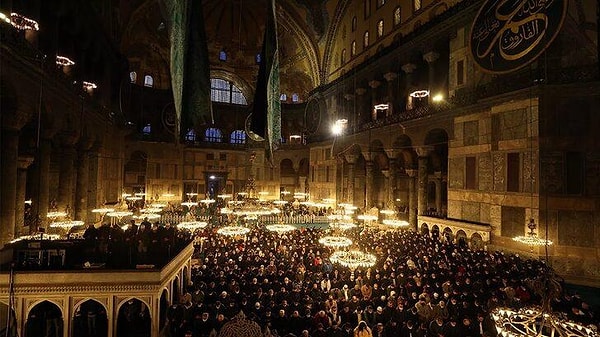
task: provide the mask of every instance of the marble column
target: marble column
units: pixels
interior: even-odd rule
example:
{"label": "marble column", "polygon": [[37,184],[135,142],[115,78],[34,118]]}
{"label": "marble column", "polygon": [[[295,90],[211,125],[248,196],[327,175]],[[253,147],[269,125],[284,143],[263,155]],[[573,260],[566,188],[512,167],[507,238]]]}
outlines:
{"label": "marble column", "polygon": [[396,103],[395,95],[394,90],[394,82],[397,77],[398,77],[397,73],[393,72],[387,72],[389,73],[385,73],[383,77],[384,77],[387,82],[387,93],[386,93],[388,105],[387,116],[390,116],[394,111],[394,106]]}
{"label": "marble column", "polygon": [[404,94],[406,96],[407,102],[406,106],[406,110],[411,110],[413,107],[412,97],[409,96],[410,92],[415,89],[413,85],[413,75],[415,68],[416,70],[416,65],[411,63],[403,64],[401,68],[405,74],[405,82],[404,86],[406,91]]}
{"label": "marble column", "polygon": [[365,165],[365,179],[366,177],[365,186],[365,205],[366,209],[373,207],[373,201],[374,173],[374,164],[372,160],[366,160]]}
{"label": "marble column", "polygon": [[16,215],[15,202],[17,194],[17,165],[18,155],[19,133],[18,129],[8,128],[2,128],[1,133],[2,154],[0,168],[1,175],[0,180],[1,184],[0,189],[0,246],[10,241],[14,238],[15,218]]}
{"label": "marble column", "polygon": [[423,215],[427,212],[427,194],[428,172],[428,156],[431,150],[431,147],[417,147],[416,150],[418,157],[418,187],[417,191],[418,199],[418,214]]}
{"label": "marble column", "polygon": [[[50,201],[49,190],[50,178],[49,173],[52,151],[51,133],[40,138],[39,146],[35,160],[34,180],[32,183],[33,189],[32,202],[33,200],[32,209],[33,216],[39,220],[38,226],[45,228],[48,224],[46,218],[48,211]],[[30,228],[30,230],[37,230],[37,228]]]}
{"label": "marble column", "polygon": [[365,99],[366,89],[364,88],[357,88],[355,91],[356,95],[358,96],[356,100],[357,110],[357,122],[359,125],[365,122],[369,120],[369,118],[365,116],[369,116],[369,111],[366,107],[366,97]]}
{"label": "marble column", "polygon": [[441,196],[442,190],[442,172],[440,171],[436,171],[435,173],[434,171],[435,185],[435,202],[436,212],[441,215],[442,213],[442,200]]}
{"label": "marble column", "polygon": [[344,93],[344,109],[345,115],[348,120],[349,125],[352,129],[354,132],[358,122],[356,114],[356,108],[355,95],[346,93],[345,95]]}
{"label": "marble column", "polygon": [[397,176],[396,163],[396,159],[390,156],[389,161],[389,181],[388,202],[390,206],[390,207],[395,204],[395,191],[397,184]]}
{"label": "marble column", "polygon": [[[103,205],[103,200],[99,201],[98,185],[99,177],[99,156],[100,146],[97,142],[88,152],[88,184],[87,205],[88,209],[98,208]],[[86,219],[79,219],[88,222],[95,220],[95,216],[92,212],[88,212]]]}
{"label": "marble column", "polygon": [[376,120],[377,116],[375,115],[375,111],[374,106],[379,103],[378,90],[381,84],[381,82],[376,80],[373,80],[368,82],[368,84],[371,89],[371,97],[369,109],[371,116],[371,120]]}
{"label": "marble column", "polygon": [[385,184],[384,185],[384,200],[383,205],[384,203],[384,208],[388,208],[393,209],[392,205],[393,205],[390,201],[390,196],[392,192],[393,188],[390,184],[390,171],[392,170],[381,170],[381,172],[384,177]]}
{"label": "marble column", "polygon": [[418,226],[417,219],[417,194],[415,181],[418,171],[413,169],[407,169],[406,172],[408,176],[408,189],[409,187],[408,196],[408,221],[412,228],[416,230]]}
{"label": "marble column", "polygon": [[430,104],[432,101],[432,97],[436,95],[438,90],[435,81],[435,63],[439,58],[439,53],[431,51],[423,55],[423,59],[428,63],[428,79],[429,93],[428,99]]}
{"label": "marble column", "polygon": [[348,169],[347,188],[347,197],[346,202],[350,204],[354,204],[355,179],[355,166],[358,156],[354,155],[346,154],[344,156],[346,160]]}
{"label": "marble column", "polygon": [[59,210],[63,211],[69,208],[72,212],[68,215],[73,215],[72,210],[74,206],[73,201],[73,192],[75,173],[74,164],[76,156],[76,151],[72,145],[65,145],[62,149],[60,157],[60,165],[57,203]]}
{"label": "marble column", "polygon": [[87,220],[88,204],[88,195],[89,173],[89,152],[85,149],[80,149],[78,156],[77,175],[75,195],[75,220]]}
{"label": "marble column", "polygon": [[19,157],[18,161],[16,198],[15,201],[15,228],[14,230],[15,236],[19,236],[29,234],[29,229],[24,229],[25,223],[25,207],[26,193],[27,171],[28,167],[33,163],[33,157]]}

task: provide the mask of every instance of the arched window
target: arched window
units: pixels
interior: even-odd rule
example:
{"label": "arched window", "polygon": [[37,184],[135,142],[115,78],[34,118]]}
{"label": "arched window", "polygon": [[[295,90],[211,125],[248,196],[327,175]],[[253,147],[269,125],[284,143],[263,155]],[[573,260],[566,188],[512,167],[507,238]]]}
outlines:
{"label": "arched window", "polygon": [[394,26],[396,26],[400,24],[401,22],[401,6],[400,8],[399,6],[395,8],[394,13]]}
{"label": "arched window", "polygon": [[357,19],[355,15],[352,19],[352,22],[351,29],[353,33],[356,29],[357,27]]}
{"label": "arched window", "polygon": [[346,49],[343,49],[341,55],[341,60],[340,58],[341,65],[345,64],[346,58]]}
{"label": "arched window", "polygon": [[211,78],[211,100],[215,102],[219,102],[235,104],[242,105],[248,105],[245,97],[239,88],[232,83],[226,80],[215,78]]}
{"label": "arched window", "polygon": [[144,86],[149,87],[153,87],[153,77],[150,75],[146,75],[144,78]]}
{"label": "arched window", "polygon": [[280,97],[280,101],[285,101],[283,102],[287,101],[287,95],[284,93],[282,93]]}
{"label": "arched window", "polygon": [[203,139],[207,142],[213,142],[218,143],[222,142],[222,135],[221,130],[220,130],[216,128],[207,128],[205,132],[205,139]]}
{"label": "arched window", "polygon": [[384,0],[379,0],[377,1],[378,5],[378,8],[384,5],[385,5],[386,1]]}
{"label": "arched window", "polygon": [[261,53],[257,53],[255,59],[256,64],[260,64],[261,62],[262,57]]}
{"label": "arched window", "polygon": [[299,95],[297,93],[293,93],[295,94],[292,94],[292,102],[296,103],[299,102]]}
{"label": "arched window", "polygon": [[363,0],[364,13],[364,17],[365,19],[369,17],[371,12],[371,0]]}
{"label": "arched window", "polygon": [[191,142],[195,142],[196,138],[196,133],[194,129],[189,129],[185,136],[185,140]]}
{"label": "arched window", "polygon": [[151,124],[147,124],[143,127],[142,131],[143,135],[147,136],[151,134]]}
{"label": "arched window", "polygon": [[363,39],[363,44],[364,48],[367,48],[369,45],[369,33],[367,30],[364,34]]}
{"label": "arched window", "polygon": [[227,59],[227,53],[223,50],[222,49],[219,53],[219,60],[222,61],[226,61]]}
{"label": "arched window", "polygon": [[351,57],[355,56],[356,54],[356,41],[352,41],[351,46]]}
{"label": "arched window", "polygon": [[135,71],[131,71],[133,72],[130,72],[130,81],[131,83],[135,83],[137,79],[137,73]]}
{"label": "arched window", "polygon": [[382,19],[378,21],[377,28],[377,37],[380,38],[383,36],[384,32],[384,20]]}
{"label": "arched window", "polygon": [[230,138],[230,143],[233,144],[245,144],[246,142],[246,135],[245,131],[241,130],[236,130],[232,132]]}

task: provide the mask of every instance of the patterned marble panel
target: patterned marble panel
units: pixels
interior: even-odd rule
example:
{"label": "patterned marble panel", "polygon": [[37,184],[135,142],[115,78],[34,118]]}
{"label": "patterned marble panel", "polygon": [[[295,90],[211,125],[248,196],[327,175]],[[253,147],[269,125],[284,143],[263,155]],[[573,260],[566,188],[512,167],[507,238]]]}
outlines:
{"label": "patterned marble panel", "polygon": [[464,158],[449,158],[449,168],[448,187],[451,189],[462,189],[464,185],[464,177],[465,163]]}
{"label": "patterned marble panel", "polygon": [[525,209],[520,207],[513,207],[503,206],[501,212],[501,235],[505,237],[512,237],[526,234],[525,233]]}
{"label": "patterned marble panel", "polygon": [[479,155],[479,168],[478,172],[479,176],[478,175],[479,190],[484,191],[491,191],[493,187],[492,164],[491,157],[490,153],[483,153]]}
{"label": "patterned marble panel", "polygon": [[493,183],[493,190],[501,192],[506,190],[505,185],[506,173],[505,154],[503,153],[493,153],[492,156]]}
{"label": "patterned marble panel", "polygon": [[537,175],[538,151],[530,152],[532,151],[523,152],[523,161],[522,180],[523,192],[532,192],[533,187],[533,191],[537,191],[538,178]]}
{"label": "patterned marble panel", "polygon": [[575,211],[559,211],[558,224],[558,244],[569,246],[594,247],[594,227],[593,216],[591,212]]}
{"label": "patterned marble panel", "polygon": [[480,204],[476,202],[463,202],[462,207],[462,219],[469,221],[474,221],[479,222],[480,220]]}
{"label": "patterned marble panel", "polygon": [[478,145],[479,135],[479,124],[478,120],[473,120],[475,121],[470,121],[464,122],[464,132],[463,130],[464,144],[465,146],[474,145]]}
{"label": "patterned marble panel", "polygon": [[541,186],[542,190],[549,193],[562,193],[563,189],[563,182],[564,160],[563,154],[560,152],[547,152],[542,155],[541,160],[542,177],[541,178],[542,185]]}
{"label": "patterned marble panel", "polygon": [[526,138],[527,136],[527,116],[528,114],[527,109],[516,109],[518,110],[508,111],[503,113],[499,116],[498,125],[499,136],[498,140],[508,140]]}

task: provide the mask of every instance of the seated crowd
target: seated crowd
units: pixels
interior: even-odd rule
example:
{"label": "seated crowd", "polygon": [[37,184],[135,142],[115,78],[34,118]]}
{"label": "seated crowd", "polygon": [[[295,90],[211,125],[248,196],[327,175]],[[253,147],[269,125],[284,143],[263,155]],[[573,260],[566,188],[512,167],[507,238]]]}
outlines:
{"label": "seated crowd", "polygon": [[[372,336],[443,337],[496,336],[496,331],[488,313],[497,306],[519,307],[540,302],[541,298],[528,287],[528,281],[550,271],[544,262],[502,253],[470,250],[463,242],[456,244],[437,235],[430,236],[408,231],[379,231],[365,229],[347,233],[360,249],[376,253],[378,263],[370,268],[359,268],[353,271],[330,262],[329,257],[333,251],[317,242],[324,232],[320,229],[304,229],[280,235],[268,231],[257,225],[243,239],[220,236],[212,226],[197,234],[203,236],[203,246],[196,253],[201,265],[193,269],[191,285],[180,303],[172,305],[167,312],[161,333],[165,336],[215,337],[223,325],[241,312],[262,327],[265,336],[337,336],[368,337]],[[565,294],[552,302],[554,310],[563,311],[569,318],[585,324],[597,324],[598,320],[590,306],[578,296]]]}

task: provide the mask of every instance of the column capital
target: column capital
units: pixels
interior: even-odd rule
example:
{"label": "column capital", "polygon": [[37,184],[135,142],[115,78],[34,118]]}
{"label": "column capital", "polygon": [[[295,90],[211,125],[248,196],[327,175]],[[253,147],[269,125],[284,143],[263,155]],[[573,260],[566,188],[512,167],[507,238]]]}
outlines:
{"label": "column capital", "polygon": [[419,158],[420,157],[426,157],[433,151],[433,147],[431,146],[419,146],[414,148]]}
{"label": "column capital", "polygon": [[433,174],[433,175],[436,179],[440,179],[441,181],[442,176],[442,172],[440,171],[435,171]]}
{"label": "column capital", "polygon": [[367,90],[365,88],[359,87],[360,88],[356,88],[355,93],[360,96],[364,95],[365,94]]}
{"label": "column capital", "polygon": [[408,63],[401,66],[402,71],[403,71],[408,74],[412,73],[417,67],[415,64],[411,63]]}
{"label": "column capital", "polygon": [[17,161],[17,165],[18,169],[24,170],[28,168],[33,162],[34,161],[34,157],[26,156],[19,156]]}
{"label": "column capital", "polygon": [[382,76],[384,77],[386,81],[390,82],[394,80],[398,77],[398,74],[394,72],[390,72],[386,73]]}
{"label": "column capital", "polygon": [[434,62],[439,59],[440,54],[436,52],[432,51],[429,52],[423,55],[423,59],[430,64]]}
{"label": "column capital", "polygon": [[345,100],[350,101],[354,99],[355,95],[353,94],[345,93],[347,94],[343,94],[345,95],[343,96]]}
{"label": "column capital", "polygon": [[376,80],[372,80],[368,82],[369,87],[373,89],[374,89],[378,88],[381,84],[381,81]]}
{"label": "column capital", "polygon": [[384,150],[389,160],[395,160],[399,155],[401,151],[397,149],[386,149]]}
{"label": "column capital", "polygon": [[371,151],[363,151],[362,154],[364,158],[366,163],[368,164],[369,163],[373,164],[372,160],[375,156],[374,155]]}
{"label": "column capital", "polygon": [[413,178],[417,176],[418,170],[414,169],[405,169],[405,171],[410,178]]}
{"label": "column capital", "polygon": [[359,154],[344,154],[344,156],[346,160],[349,164],[355,164],[357,162]]}
{"label": "column capital", "polygon": [[392,172],[388,169],[384,170],[381,170],[381,172],[385,178],[389,178],[390,176],[390,172]]}

